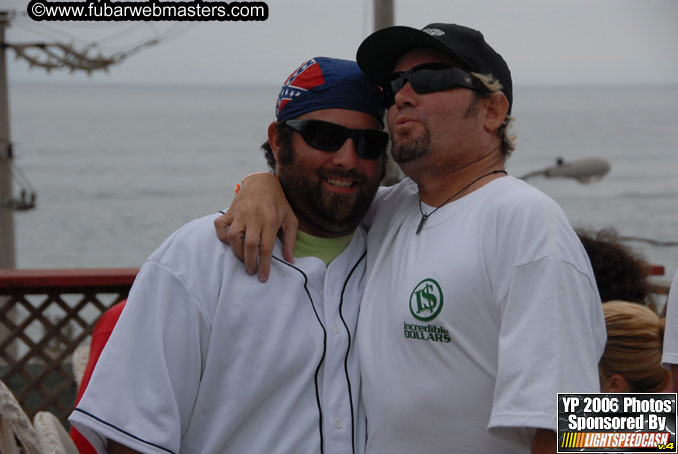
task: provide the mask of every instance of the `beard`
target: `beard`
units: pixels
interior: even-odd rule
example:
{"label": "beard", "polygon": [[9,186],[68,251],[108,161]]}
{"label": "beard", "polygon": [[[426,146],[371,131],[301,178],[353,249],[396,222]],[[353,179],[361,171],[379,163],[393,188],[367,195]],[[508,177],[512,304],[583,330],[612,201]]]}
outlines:
{"label": "beard", "polygon": [[431,138],[430,133],[427,129],[422,136],[414,138],[398,138],[393,135],[392,140],[392,146],[391,153],[394,161],[399,164],[404,164],[426,155],[431,152]]}
{"label": "beard", "polygon": [[[347,234],[355,230],[369,208],[378,188],[379,180],[375,177],[373,182],[365,175],[354,170],[348,170],[341,168],[318,168],[313,171],[306,168],[294,154],[292,150],[283,146],[279,154],[279,159],[276,172],[286,196],[296,215],[307,224],[321,231],[333,234]],[[359,190],[350,194],[335,193],[327,190],[323,184],[323,180],[334,177],[341,178],[351,178],[359,184]]]}

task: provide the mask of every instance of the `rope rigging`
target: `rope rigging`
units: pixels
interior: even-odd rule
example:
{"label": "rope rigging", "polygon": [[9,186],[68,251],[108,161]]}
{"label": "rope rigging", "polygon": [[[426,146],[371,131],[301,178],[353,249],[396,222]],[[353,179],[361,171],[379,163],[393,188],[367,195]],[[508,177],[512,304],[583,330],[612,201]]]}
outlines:
{"label": "rope rigging", "polygon": [[[89,40],[77,36],[50,24],[42,24],[38,27],[28,18],[26,13],[18,13],[14,11],[9,15],[17,26],[33,34],[40,34],[47,39],[40,41],[18,42],[4,42],[4,46],[14,51],[16,58],[26,61],[30,67],[38,67],[48,71],[65,69],[71,72],[84,71],[89,75],[94,71],[101,70],[108,71],[109,67],[122,62],[131,56],[145,49],[176,38],[189,30],[195,24],[173,23],[163,31],[158,30],[157,25],[149,22],[130,25],[124,24],[123,30],[116,30],[105,36]],[[115,45],[116,41],[134,38],[140,31],[144,32],[144,36],[131,43]],[[101,33],[101,24],[97,24],[97,33]],[[111,23],[109,30],[117,26]]]}
{"label": "rope rigging", "polygon": [[[1,11],[4,28],[11,23],[30,36],[40,36],[40,41],[13,42],[3,41],[0,46],[13,51],[17,60],[22,60],[28,63],[30,68],[40,68],[49,73],[53,70],[83,71],[90,75],[95,71],[103,70],[108,72],[109,67],[119,64],[131,56],[145,49],[179,37],[195,25],[178,22],[171,24],[160,32],[158,25],[152,22],[125,24],[120,29],[120,24],[103,27],[99,23],[94,27],[90,24],[69,23],[63,27],[94,30],[98,36],[94,39],[84,38],[51,24],[41,23],[39,27],[28,17],[27,12]],[[26,176],[13,160],[13,144],[6,140],[2,140],[6,153],[7,163],[16,189],[12,190],[8,198],[0,201],[0,206],[17,211],[26,211],[36,207],[37,192]]]}

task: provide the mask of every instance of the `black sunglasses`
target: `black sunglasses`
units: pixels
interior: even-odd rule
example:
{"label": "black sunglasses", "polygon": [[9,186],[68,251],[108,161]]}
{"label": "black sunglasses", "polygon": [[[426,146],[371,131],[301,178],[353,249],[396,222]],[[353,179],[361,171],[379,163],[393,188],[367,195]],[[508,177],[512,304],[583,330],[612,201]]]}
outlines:
{"label": "black sunglasses", "polygon": [[291,120],[283,121],[282,125],[291,129],[299,133],[307,144],[312,147],[324,151],[329,151],[333,152],[339,150],[349,138],[353,139],[355,151],[358,156],[363,159],[377,159],[385,153],[389,137],[387,133],[382,131],[369,129],[362,130],[349,128],[333,123],[317,120],[307,119],[309,120]]}
{"label": "black sunglasses", "polygon": [[486,89],[470,74],[458,68],[439,63],[428,63],[416,66],[407,71],[396,72],[392,74],[389,80],[381,84],[384,96],[384,100],[387,107],[392,106],[395,102],[395,94],[402,89],[407,82],[409,82],[413,90],[417,93],[421,94],[450,89],[456,87],[461,87],[470,89],[476,91],[486,91]]}

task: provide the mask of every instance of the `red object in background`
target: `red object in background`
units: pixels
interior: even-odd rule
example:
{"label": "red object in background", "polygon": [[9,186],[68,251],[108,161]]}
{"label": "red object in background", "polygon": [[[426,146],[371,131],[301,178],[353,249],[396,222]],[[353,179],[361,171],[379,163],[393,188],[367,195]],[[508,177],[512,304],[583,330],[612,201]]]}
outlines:
{"label": "red object in background", "polygon": [[[118,320],[125,305],[126,299],[112,306],[103,314],[97,322],[93,331],[88,362],[76,397],[75,406],[78,404],[88,384],[97,362]],[[95,450],[84,437],[76,429],[70,428],[70,435],[80,454],[96,454]]]}
{"label": "red object in background", "polygon": [[662,265],[654,265],[650,264],[649,267],[649,274],[653,276],[663,276],[665,273],[665,267]]}

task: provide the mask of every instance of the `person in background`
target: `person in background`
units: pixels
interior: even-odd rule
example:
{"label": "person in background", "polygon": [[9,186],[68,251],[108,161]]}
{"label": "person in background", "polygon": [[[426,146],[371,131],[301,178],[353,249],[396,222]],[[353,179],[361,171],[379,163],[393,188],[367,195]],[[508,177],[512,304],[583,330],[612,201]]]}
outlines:
{"label": "person in background", "polygon": [[601,391],[608,393],[655,393],[664,391],[670,384],[670,372],[662,367],[662,354],[665,320],[658,317],[656,313],[648,308],[635,303],[623,301],[610,301],[603,304],[603,308],[607,330],[607,343],[600,363]]}
{"label": "person in background", "polygon": [[671,287],[667,301],[666,324],[662,362],[664,366],[671,369],[672,375],[673,391],[678,393],[678,271],[676,271]]}
{"label": "person in background", "polygon": [[213,234],[214,214],[188,223],[167,239],[143,264],[130,292],[125,309],[98,362],[86,391],[69,420],[100,453],[197,453],[272,454],[363,453],[365,445],[365,419],[358,399],[361,385],[354,337],[364,282],[366,234],[358,224],[373,199],[381,177],[388,136],[382,129],[383,108],[378,88],[350,61],[320,57],[302,63],[285,81],[277,101],[276,120],[268,126],[268,141],[264,146],[266,157],[291,201],[299,221],[295,265],[282,261],[279,243],[274,246],[269,285],[262,285],[255,277],[248,275],[226,245],[219,242]]}
{"label": "person in background", "polygon": [[600,296],[603,302],[615,300],[629,301],[641,304],[648,304],[649,290],[647,280],[649,273],[649,265],[641,256],[620,241],[615,229],[604,229],[595,233],[584,230],[577,230],[578,235],[589,257],[594,273]]}
{"label": "person in background", "polygon": [[[558,392],[599,392],[598,362],[605,344],[605,325],[595,280],[586,253],[559,206],[544,194],[520,180],[506,175],[505,163],[515,146],[508,130],[513,99],[511,73],[504,59],[487,43],[480,32],[460,25],[436,23],[419,30],[408,27],[389,27],[366,37],[357,52],[358,65],[382,88],[388,109],[387,120],[392,142],[392,156],[409,178],[392,187],[380,190],[365,221],[368,226],[367,284],[361,306],[357,338],[363,382],[362,396],[368,423],[367,452],[376,454],[503,453],[552,453],[556,451],[556,398]],[[262,280],[267,276],[265,248],[281,225],[286,231],[293,227],[293,216],[273,177],[255,176],[246,179],[243,193],[225,216],[215,223],[219,236],[244,251],[247,271],[255,272],[259,250]],[[278,206],[273,214],[265,213],[270,205]]]}

